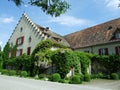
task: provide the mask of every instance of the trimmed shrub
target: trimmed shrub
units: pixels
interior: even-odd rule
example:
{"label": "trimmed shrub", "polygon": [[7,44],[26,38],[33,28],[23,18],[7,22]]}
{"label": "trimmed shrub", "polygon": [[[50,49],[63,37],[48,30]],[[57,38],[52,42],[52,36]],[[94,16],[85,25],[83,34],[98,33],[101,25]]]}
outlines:
{"label": "trimmed shrub", "polygon": [[29,74],[25,71],[21,71],[20,76],[23,77],[27,77],[28,75]]}
{"label": "trimmed shrub", "polygon": [[75,75],[71,78],[70,83],[75,84],[81,84],[82,83],[82,79],[81,81],[80,76],[76,75]]}
{"label": "trimmed shrub", "polygon": [[14,70],[10,70],[9,73],[10,76],[15,76],[16,75],[16,71]]}
{"label": "trimmed shrub", "polygon": [[84,81],[90,82],[89,81],[91,80],[91,76],[89,74],[85,74],[84,77]]}
{"label": "trimmed shrub", "polygon": [[117,73],[112,73],[111,75],[111,79],[116,80],[120,79],[119,78],[119,77]]}
{"label": "trimmed shrub", "polygon": [[53,80],[51,81],[57,82],[61,80],[61,77],[59,73],[55,73],[53,74],[51,79]]}
{"label": "trimmed shrub", "polygon": [[1,72],[1,74],[8,75],[8,70],[6,69],[2,69]]}

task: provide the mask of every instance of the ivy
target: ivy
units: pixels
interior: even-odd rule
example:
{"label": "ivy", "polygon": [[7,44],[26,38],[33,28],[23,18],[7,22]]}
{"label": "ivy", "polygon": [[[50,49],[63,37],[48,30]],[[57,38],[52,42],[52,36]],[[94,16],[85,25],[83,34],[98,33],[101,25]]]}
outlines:
{"label": "ivy", "polygon": [[90,56],[88,56],[88,54],[83,52],[75,51],[75,52],[77,55],[79,59],[79,61],[81,64],[81,70],[82,74],[86,74],[87,72],[87,70],[89,66],[90,60]]}
{"label": "ivy", "polygon": [[32,72],[31,72],[33,75],[38,74],[40,74],[43,70],[44,72],[43,68],[44,70],[46,66],[50,66],[52,63],[51,57],[54,53],[55,52],[51,50],[52,46],[54,49],[54,47],[59,48],[66,48],[66,46],[56,43],[48,39],[46,40],[40,41],[40,42],[36,47],[33,52],[31,56],[32,64],[31,68],[33,68]]}
{"label": "ivy", "polygon": [[116,73],[120,70],[120,56],[118,55],[106,55],[108,56],[104,55],[102,56],[100,55],[93,55],[92,59],[91,57],[92,66],[96,64],[96,69],[94,66],[93,69],[95,70],[99,73],[100,72],[107,74]]}
{"label": "ivy", "polygon": [[71,66],[73,66],[74,67],[75,73],[81,73],[79,72],[80,70],[80,65],[79,58],[77,56],[72,50],[68,49],[59,49],[61,50],[57,50],[56,52],[52,57],[53,64],[55,64],[56,68],[56,72],[60,74],[63,79],[69,71]]}

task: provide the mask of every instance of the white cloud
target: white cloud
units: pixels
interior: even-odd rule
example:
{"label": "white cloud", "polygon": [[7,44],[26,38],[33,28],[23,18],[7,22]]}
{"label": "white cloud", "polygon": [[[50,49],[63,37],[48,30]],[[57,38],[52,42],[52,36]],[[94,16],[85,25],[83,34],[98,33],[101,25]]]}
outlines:
{"label": "white cloud", "polygon": [[10,23],[15,21],[14,18],[15,17],[0,17],[0,22],[3,23]]}
{"label": "white cloud", "polygon": [[58,23],[62,25],[69,26],[75,26],[82,25],[90,23],[90,21],[88,20],[78,18],[71,16],[62,16],[60,17],[54,17],[49,19],[49,22],[53,22]]}
{"label": "white cloud", "polygon": [[119,0],[105,0],[106,6],[111,8],[112,9],[118,9],[118,4],[119,6],[120,2]]}
{"label": "white cloud", "polygon": [[120,0],[101,0],[97,1],[99,0],[94,0],[94,2],[98,5],[103,6],[101,7],[106,7],[106,9],[113,11],[119,10],[120,8],[120,7],[118,7],[120,3]]}
{"label": "white cloud", "polygon": [[27,8],[29,6],[27,4],[23,6]]}

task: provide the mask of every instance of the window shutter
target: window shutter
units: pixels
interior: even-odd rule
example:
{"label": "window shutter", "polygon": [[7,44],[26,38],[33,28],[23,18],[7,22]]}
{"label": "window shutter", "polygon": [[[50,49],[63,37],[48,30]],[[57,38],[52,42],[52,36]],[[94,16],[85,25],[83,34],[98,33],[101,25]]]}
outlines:
{"label": "window shutter", "polygon": [[27,51],[27,55],[30,55],[31,49],[31,47],[28,47]]}
{"label": "window shutter", "polygon": [[108,55],[108,48],[105,48],[105,55]]}
{"label": "window shutter", "polygon": [[101,49],[99,49],[99,55],[101,55]]}
{"label": "window shutter", "polygon": [[118,49],[118,47],[115,47],[115,51],[117,55],[119,54]]}
{"label": "window shutter", "polygon": [[18,39],[17,37],[16,44],[17,46],[18,44]]}
{"label": "window shutter", "polygon": [[24,42],[24,35],[22,38],[22,45]]}
{"label": "window shutter", "polygon": [[20,49],[20,57],[22,55],[22,51],[24,50]]}

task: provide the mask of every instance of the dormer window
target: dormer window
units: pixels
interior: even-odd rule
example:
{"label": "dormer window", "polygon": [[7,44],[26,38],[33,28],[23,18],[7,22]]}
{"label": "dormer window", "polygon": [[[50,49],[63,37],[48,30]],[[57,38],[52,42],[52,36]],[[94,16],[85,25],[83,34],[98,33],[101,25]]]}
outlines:
{"label": "dormer window", "polygon": [[109,25],[108,30],[112,29],[112,26],[110,26]]}
{"label": "dormer window", "polygon": [[117,32],[115,35],[116,39],[120,39],[120,32]]}

